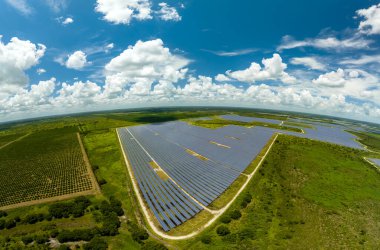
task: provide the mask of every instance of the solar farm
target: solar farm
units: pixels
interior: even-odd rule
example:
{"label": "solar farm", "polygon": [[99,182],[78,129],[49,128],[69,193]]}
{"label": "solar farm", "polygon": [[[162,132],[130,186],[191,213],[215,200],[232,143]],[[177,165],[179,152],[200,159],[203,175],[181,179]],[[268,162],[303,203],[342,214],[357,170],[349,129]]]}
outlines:
{"label": "solar farm", "polygon": [[[258,126],[249,127],[230,125],[215,129],[209,129],[191,125],[183,121],[170,122],[135,126],[117,129],[121,145],[128,164],[131,168],[140,193],[144,199],[145,204],[156,219],[162,229],[166,232],[182,224],[210,205],[214,200],[221,196],[240,175],[244,175],[243,171],[257,156],[275,133],[281,133],[323,141],[355,148],[363,148],[360,144],[355,141],[355,137],[338,126],[323,126],[319,124],[314,124],[312,129],[302,129],[303,133],[299,133]],[[256,121],[275,124],[282,124],[279,120],[267,119],[234,115],[224,115],[220,118],[228,120],[246,122]],[[208,121],[209,117],[200,120]]]}

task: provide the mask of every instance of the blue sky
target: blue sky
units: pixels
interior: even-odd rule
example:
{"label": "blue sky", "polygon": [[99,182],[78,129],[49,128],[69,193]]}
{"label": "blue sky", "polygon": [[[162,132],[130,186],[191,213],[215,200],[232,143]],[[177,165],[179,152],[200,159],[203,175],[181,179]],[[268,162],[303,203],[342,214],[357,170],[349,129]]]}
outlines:
{"label": "blue sky", "polygon": [[191,105],[238,106],[298,111],[331,115],[380,122],[380,1],[333,0],[325,1],[276,0],[270,1],[199,1],[107,0],[86,1],[60,0],[0,0],[0,37],[0,121],[39,116],[105,109],[170,105]]}

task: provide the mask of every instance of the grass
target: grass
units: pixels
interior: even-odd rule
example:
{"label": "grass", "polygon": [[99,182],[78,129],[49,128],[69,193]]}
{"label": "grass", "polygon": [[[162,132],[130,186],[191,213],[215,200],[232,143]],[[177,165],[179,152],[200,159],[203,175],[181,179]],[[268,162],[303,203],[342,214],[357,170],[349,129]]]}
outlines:
{"label": "grass", "polygon": [[296,122],[284,121],[283,125],[296,126],[296,127],[307,128],[313,129],[314,127],[312,125],[303,123]]}
{"label": "grass", "polygon": [[211,129],[215,129],[226,126],[231,125],[244,126],[246,127],[259,126],[289,131],[302,133],[302,129],[293,127],[282,126],[280,125],[269,123],[255,121],[251,122],[245,122],[228,120],[217,118],[213,118],[215,119],[207,120],[196,120],[188,121],[188,123],[192,125],[197,126],[203,127]]}
{"label": "grass", "polygon": [[179,236],[188,234],[193,232],[208,222],[213,216],[211,213],[205,210],[203,210],[200,212],[192,218],[184,223],[172,229],[167,233],[170,235],[175,236]]}
{"label": "grass", "polygon": [[21,137],[26,134],[6,134],[4,135],[0,135],[0,148],[8,143],[13,141]]}
{"label": "grass", "polygon": [[[253,198],[246,208],[241,207],[244,191],[232,205],[229,211],[239,209],[243,216],[237,220],[233,220],[227,225],[231,233],[223,237],[216,235],[216,228],[224,223],[218,222],[194,239],[178,243],[179,248],[190,249],[250,249],[254,246],[259,249],[284,249],[334,249],[338,248],[353,249],[362,248],[373,249],[378,247],[380,235],[380,229],[377,223],[380,219],[380,175],[366,162],[362,158],[365,152],[331,144],[283,135],[279,135],[277,140],[260,169],[250,182],[245,192],[249,192]],[[202,243],[203,237],[212,240],[209,244]]]}
{"label": "grass", "polygon": [[[128,176],[127,170],[120,149],[116,133],[114,129],[107,130],[101,130],[88,133],[84,137],[84,143],[88,153],[91,164],[100,166],[96,173],[108,182],[101,186],[103,195],[107,197],[113,196],[122,201],[124,211],[126,214],[126,220],[130,220],[136,222],[141,219],[141,215],[139,211],[138,203],[132,188],[132,184]],[[119,228],[120,234],[109,239],[110,249],[139,249],[139,244],[133,240],[127,228],[126,223],[122,223],[120,230]]]}
{"label": "grass", "polygon": [[87,170],[75,131],[75,128],[64,128],[37,132],[32,134],[20,141],[15,142],[8,146],[0,150],[0,157],[1,161],[0,170],[0,206],[8,206],[23,202],[27,202],[55,197],[92,190],[94,188],[91,182],[90,174]]}
{"label": "grass", "polygon": [[351,131],[347,131],[359,137],[359,142],[367,146],[368,148],[368,149],[380,152],[380,135],[378,134],[366,132],[361,132]]}
{"label": "grass", "polygon": [[223,193],[216,199],[210,204],[209,204],[208,208],[215,210],[223,208],[227,203],[231,201],[231,200],[236,194],[244,183],[246,182],[247,178],[247,176],[243,175],[239,175],[239,176]]}

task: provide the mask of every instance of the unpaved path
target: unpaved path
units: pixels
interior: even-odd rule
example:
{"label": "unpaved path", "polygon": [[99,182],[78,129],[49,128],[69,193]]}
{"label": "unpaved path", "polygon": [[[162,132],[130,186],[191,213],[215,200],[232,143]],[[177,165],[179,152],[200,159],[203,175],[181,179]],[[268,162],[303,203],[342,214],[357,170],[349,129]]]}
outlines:
{"label": "unpaved path", "polygon": [[139,191],[137,183],[132,173],[132,169],[129,163],[127,156],[122,147],[120,137],[118,131],[117,134],[121,149],[125,162],[127,166],[129,175],[132,181],[133,187],[143,212],[148,223],[153,232],[157,235],[165,239],[174,240],[183,240],[191,238],[197,235],[205,229],[212,225],[232,204],[245,188],[256,173],[259,168],[262,164],[277,138],[279,133],[277,133],[275,137],[262,158],[253,172],[249,174],[247,179],[245,183],[241,187],[229,203],[228,203],[222,208],[218,210],[211,210],[214,217],[201,227],[197,229],[193,232],[189,234],[180,236],[175,236],[169,235],[163,232],[157,227],[153,221],[154,220],[149,213],[147,208]]}
{"label": "unpaved path", "polygon": [[28,133],[28,134],[22,136],[14,140],[9,142],[2,146],[0,146],[0,150],[10,145],[15,142],[19,141],[30,135],[32,133]]}

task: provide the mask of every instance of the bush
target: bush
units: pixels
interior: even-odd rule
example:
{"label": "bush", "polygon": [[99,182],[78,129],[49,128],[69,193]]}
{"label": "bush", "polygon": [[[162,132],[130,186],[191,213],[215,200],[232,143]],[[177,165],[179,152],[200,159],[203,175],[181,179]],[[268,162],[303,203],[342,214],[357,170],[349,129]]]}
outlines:
{"label": "bush", "polygon": [[240,211],[238,210],[232,210],[234,211],[230,212],[230,217],[235,220],[237,220],[241,218],[241,216],[242,216]]}
{"label": "bush", "polygon": [[149,237],[149,235],[146,230],[134,224],[134,226],[130,226],[129,229],[130,233],[131,232],[133,240],[139,243],[142,243],[142,241],[147,240]]}
{"label": "bush", "polygon": [[100,179],[99,178],[98,183],[100,186],[107,184],[107,181],[104,179]]}
{"label": "bush", "polygon": [[5,225],[6,221],[4,220],[0,220],[0,230],[4,229],[5,227]]}
{"label": "bush", "polygon": [[37,235],[35,238],[36,243],[39,244],[43,244],[49,241],[49,237],[46,235]]}
{"label": "bush", "polygon": [[14,228],[16,226],[16,222],[12,219],[8,220],[5,222],[5,228],[8,229]]}
{"label": "bush", "polygon": [[230,231],[227,226],[222,225],[218,227],[216,231],[219,236],[224,236],[230,234]]}
{"label": "bush", "polygon": [[220,217],[220,221],[225,224],[227,224],[231,222],[231,217],[227,214],[225,214]]}
{"label": "bush", "polygon": [[108,246],[107,242],[103,239],[99,237],[94,237],[91,241],[83,246],[84,250],[105,250],[109,247]]}
{"label": "bush", "polygon": [[21,238],[21,239],[24,244],[27,245],[32,242],[34,241],[33,237],[29,235],[26,235]]}
{"label": "bush", "polygon": [[7,212],[3,211],[0,210],[0,218],[5,217],[8,215]]}
{"label": "bush", "polygon": [[201,238],[201,242],[205,244],[210,244],[211,242],[211,236],[209,235],[203,235]]}
{"label": "bush", "polygon": [[58,249],[59,250],[70,250],[70,247],[66,245],[61,244]]}
{"label": "bush", "polygon": [[60,243],[68,242],[73,241],[81,241],[79,240],[90,241],[98,232],[98,230],[96,229],[78,229],[71,231],[67,230],[63,230],[58,234],[57,238]]}
{"label": "bush", "polygon": [[23,221],[26,223],[30,224],[34,224],[40,221],[43,221],[45,217],[44,214],[30,214],[26,216]]}

